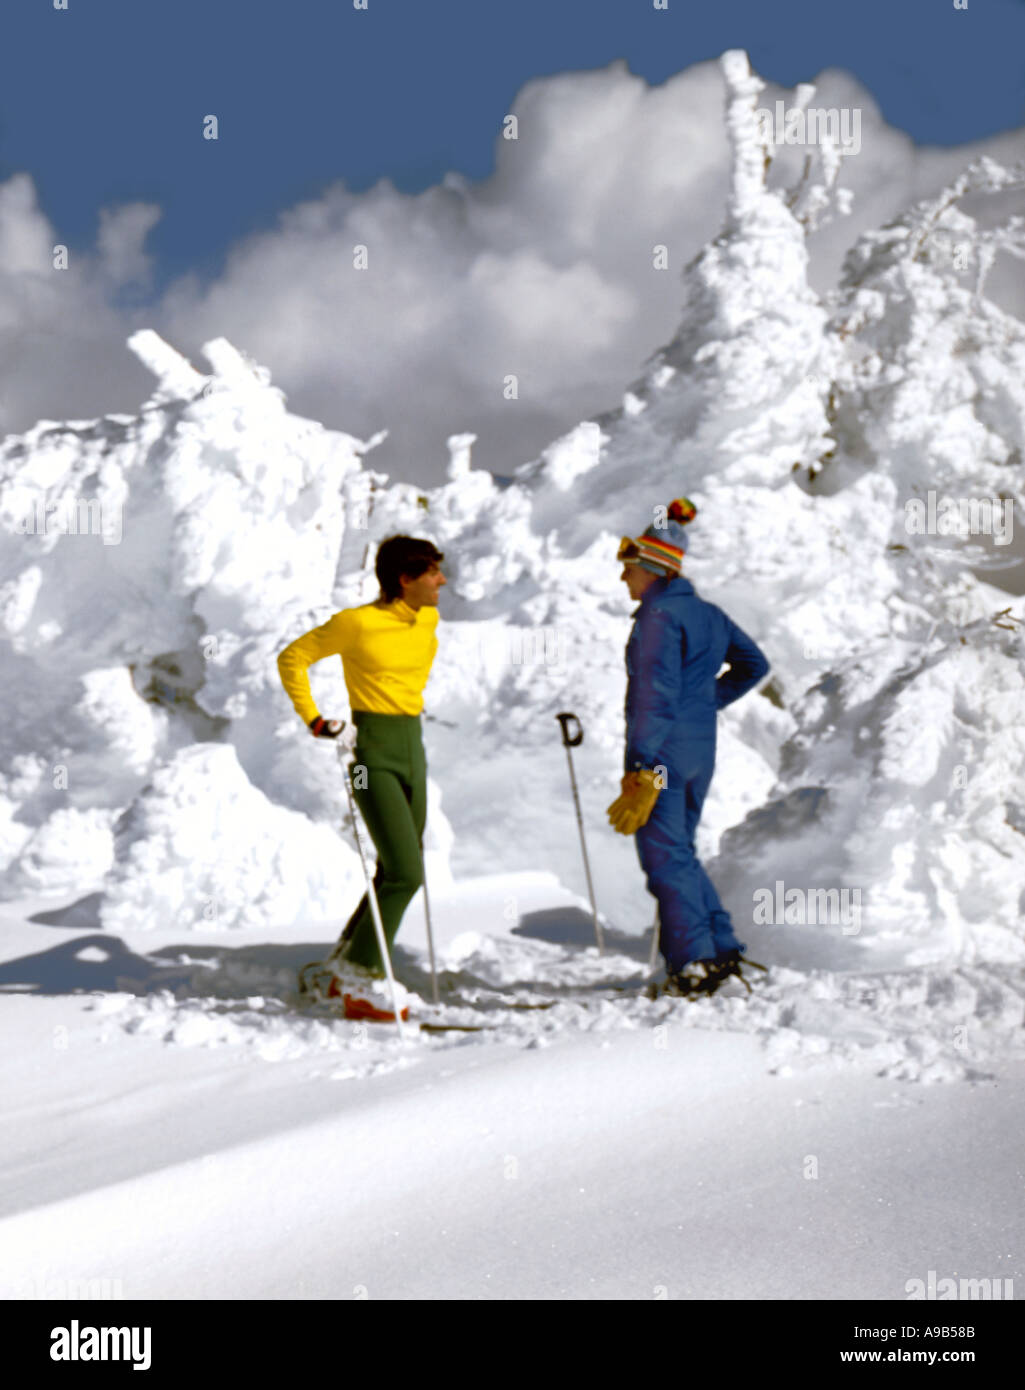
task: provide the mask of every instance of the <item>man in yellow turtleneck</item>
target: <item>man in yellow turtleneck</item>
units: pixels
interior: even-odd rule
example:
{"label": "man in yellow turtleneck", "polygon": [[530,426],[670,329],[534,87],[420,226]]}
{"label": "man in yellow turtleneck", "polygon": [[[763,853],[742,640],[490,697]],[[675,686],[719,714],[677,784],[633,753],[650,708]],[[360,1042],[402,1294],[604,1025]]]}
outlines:
{"label": "man in yellow turtleneck", "polygon": [[[356,732],[354,769],[366,769],[366,776],[353,777],[353,793],[379,854],[374,883],[385,933],[390,947],[406,907],[422,883],[421,841],[426,817],[426,765],[420,725],[423,694],[437,648],[438,596],[446,581],[439,566],[444,557],[428,540],[395,535],[380,544],[375,567],[382,594],[375,602],[337,612],[327,622],[293,641],[278,655],[278,670],[285,690],[315,737],[337,738],[343,725],[322,719],[311,696],[307,667],[329,655],[340,655]],[[378,975],[384,971],[365,894],[341,935],[332,956]],[[358,1011],[345,997],[348,1016],[379,1017],[382,1011]]]}

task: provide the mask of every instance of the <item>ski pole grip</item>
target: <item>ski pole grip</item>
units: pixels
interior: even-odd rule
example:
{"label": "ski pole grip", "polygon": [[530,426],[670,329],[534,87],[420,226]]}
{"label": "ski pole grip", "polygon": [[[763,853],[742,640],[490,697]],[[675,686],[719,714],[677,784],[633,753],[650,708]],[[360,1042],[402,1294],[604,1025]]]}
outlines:
{"label": "ski pole grip", "polygon": [[[568,748],[580,745],[583,740],[583,731],[579,719],[574,714],[567,712],[561,712],[555,716],[561,727],[563,745]],[[571,735],[568,727],[571,722],[575,727],[575,732]]]}

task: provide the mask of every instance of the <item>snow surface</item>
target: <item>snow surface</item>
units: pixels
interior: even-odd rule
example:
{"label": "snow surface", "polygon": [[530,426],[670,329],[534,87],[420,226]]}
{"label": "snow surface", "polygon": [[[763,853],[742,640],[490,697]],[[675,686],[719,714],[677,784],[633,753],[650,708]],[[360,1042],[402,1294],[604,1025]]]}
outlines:
{"label": "snow surface", "polygon": [[[293,999],[289,977],[316,941],[316,930],[239,931],[90,933],[48,922],[37,898],[4,918],[9,950],[0,1070],[7,1114],[0,1195],[0,1295],[11,1298],[905,1298],[907,1280],[938,1274],[1023,1280],[1019,1118],[1025,1095],[1025,1065],[996,1044],[1020,1031],[1020,1015],[989,977],[901,974],[848,977],[785,971],[770,985],[703,1002],[610,1000],[601,983],[637,974],[640,942],[613,941],[604,964],[585,945],[586,913],[544,874],[465,881],[433,902],[448,984],[475,1000],[473,1016],[496,1027],[487,1034],[419,1034],[404,1047],[388,1025],[353,1025]],[[525,905],[525,918],[497,937],[465,930],[511,898]],[[994,1057],[957,1054],[942,1038],[957,1020],[994,1047]],[[422,919],[413,919],[399,969],[423,985]],[[517,1012],[511,1003],[556,997],[553,1009]],[[904,1081],[965,1078],[972,1084],[909,1087]]]}
{"label": "snow surface", "polygon": [[[555,441],[506,485],[472,466],[473,435],[453,435],[449,481],[422,493],[367,466],[375,445],[289,414],[268,373],[221,338],[206,345],[204,374],[148,330],[129,340],[157,383],[137,415],[39,425],[0,445],[0,616],[7,639],[0,738],[0,857],[5,905],[4,1028],[25,1073],[11,1067],[2,1270],[23,1297],[29,1251],[49,1252],[35,1279],[122,1277],[127,1297],[341,1296],[363,1284],[380,1296],[647,1296],[662,1282],[677,1296],[902,1297],[903,1281],[929,1272],[1006,1276],[1020,1173],[1009,1113],[1025,1077],[1025,743],[1020,542],[909,531],[906,504],[929,495],[1023,501],[1025,329],[957,275],[949,249],[983,237],[959,201],[996,195],[1023,176],[982,160],[946,193],[856,242],[831,297],[808,287],[806,235],[845,204],[828,151],[794,190],[769,190],[755,120],[759,83],[735,52],[723,58],[735,175],[722,231],[684,272],[681,327],[612,410]],[[362,887],[334,750],[308,736],[280,688],[274,657],[287,642],[337,609],[372,598],[374,544],[396,530],[430,536],[447,554],[439,653],[427,692],[425,730],[431,776],[427,866],[444,994],[437,1022],[486,1024],[487,1032],[425,1034],[349,1024],[294,996],[295,970],[336,937]],[[765,979],[694,1004],[643,996],[652,910],[631,844],[607,828],[622,752],[623,651],[632,611],[614,563],[616,541],[681,492],[698,503],[686,570],[770,655],[772,679],[721,716],[717,767],[698,847]],[[577,712],[587,735],[574,757],[608,952],[596,953],[556,712]],[[778,890],[855,900],[856,918],[760,921],[755,904]],[[431,1015],[421,900],[403,922],[395,968]],[[314,667],[311,685],[325,715],[346,713],[339,662]],[[336,1259],[308,1226],[311,1191],[349,1236]],[[37,525],[45,507],[67,514],[92,502],[105,535]],[[800,1180],[800,1162],[819,1145],[845,1159],[822,1186]],[[960,1204],[976,1222],[938,1236],[934,1215]],[[737,1240],[726,1249],[712,1235],[727,1208]],[[877,1202],[894,1205],[880,1238]],[[984,1185],[974,1143],[988,1143]]]}

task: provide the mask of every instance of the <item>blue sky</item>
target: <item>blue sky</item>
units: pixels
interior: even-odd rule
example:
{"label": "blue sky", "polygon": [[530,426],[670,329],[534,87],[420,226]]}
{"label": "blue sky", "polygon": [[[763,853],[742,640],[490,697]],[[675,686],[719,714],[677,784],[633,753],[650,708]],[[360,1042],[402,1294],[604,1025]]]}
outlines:
{"label": "blue sky", "polygon": [[[866,0],[670,0],[667,12],[644,0],[371,0],[365,12],[342,0],[74,0],[61,12],[48,0],[0,0],[0,436],[46,419],[89,419],[110,411],[136,411],[153,379],[126,344],[135,329],[151,328],[204,371],[203,344],[222,336],[267,368],[294,412],[366,439],[386,429],[374,466],[412,481],[438,481],[447,466],[449,434],[475,432],[474,463],[505,475],[580,421],[616,404],[647,358],[679,330],[679,272],[720,227],[731,176],[720,55],[743,48],[773,97],[820,78],[815,103],[864,114],[863,148],[844,164],[842,183],[853,208],[808,242],[813,289],[830,289],[853,240],[948,184],[980,150],[1007,165],[1025,157],[1025,0]],[[998,302],[1025,318],[1020,264],[1001,257],[988,283]],[[650,268],[655,243],[672,248],[669,280]],[[502,119],[514,109],[522,121],[516,142],[501,139]],[[354,244],[373,246],[369,273],[353,271]],[[500,390],[508,372],[521,382],[515,410]],[[54,273],[53,246],[70,247],[67,273]],[[202,138],[206,115],[218,116],[219,140]],[[772,178],[784,180],[786,155],[778,154]],[[1003,212],[1025,214],[1025,192]]]}
{"label": "blue sky", "polygon": [[[67,12],[54,11],[48,0],[6,0],[0,29],[0,180],[22,170],[32,174],[43,208],[70,246],[92,244],[100,206],[139,200],[158,202],[165,212],[149,243],[157,258],[156,286],[188,269],[215,275],[229,244],[253,229],[273,226],[278,211],[340,179],[357,192],[387,175],[402,192],[419,192],[453,168],[476,180],[491,172],[499,124],[523,82],[540,75],[605,66],[620,57],[653,85],[734,45],[746,48],[762,77],[790,86],[832,66],[848,68],[874,95],[886,120],[922,143],[953,145],[1025,124],[1025,0],[968,0],[968,10],[955,10],[952,0],[867,0],[840,5],[823,0],[672,0],[666,13],[645,0],[370,0],[367,12],[353,10],[350,0],[162,0],[70,0]],[[220,117],[220,140],[201,139],[201,118],[211,111]]]}

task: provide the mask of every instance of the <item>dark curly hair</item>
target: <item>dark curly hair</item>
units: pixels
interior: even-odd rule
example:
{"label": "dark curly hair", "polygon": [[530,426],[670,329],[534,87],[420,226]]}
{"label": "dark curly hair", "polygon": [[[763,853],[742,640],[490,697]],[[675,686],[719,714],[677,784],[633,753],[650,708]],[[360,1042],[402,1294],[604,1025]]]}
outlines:
{"label": "dark curly hair", "polygon": [[383,598],[390,601],[401,597],[401,578],[413,579],[421,577],[432,565],[441,563],[445,556],[429,540],[397,534],[386,539],[380,545],[377,553],[375,570]]}

